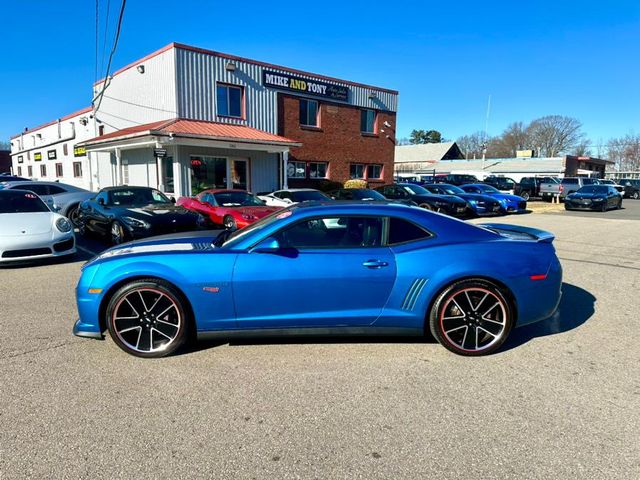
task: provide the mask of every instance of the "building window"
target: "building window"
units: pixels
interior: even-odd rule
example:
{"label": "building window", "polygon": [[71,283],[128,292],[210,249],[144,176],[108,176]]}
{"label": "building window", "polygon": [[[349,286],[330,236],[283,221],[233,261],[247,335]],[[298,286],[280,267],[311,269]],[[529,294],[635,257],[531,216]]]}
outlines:
{"label": "building window", "polygon": [[63,153],[65,156],[68,155],[68,144],[64,143],[66,144],[63,144]]}
{"label": "building window", "polygon": [[298,162],[292,161],[294,162],[288,162],[287,168],[287,172],[288,178],[306,178],[306,162]]}
{"label": "building window", "polygon": [[40,164],[40,171],[41,177],[46,177],[46,164],[42,164],[41,166]]}
{"label": "building window", "polygon": [[363,179],[365,178],[364,173],[365,175],[365,165],[363,164],[351,164],[350,167],[350,179]]}
{"label": "building window", "polygon": [[328,162],[309,162],[309,178],[327,178],[328,170]]}
{"label": "building window", "polygon": [[73,162],[73,168],[74,176],[75,178],[79,178],[82,177],[82,162]]}
{"label": "building window", "polygon": [[122,167],[123,184],[128,186],[130,182],[129,171],[129,167],[128,160],[126,164],[123,160]]}
{"label": "building window", "polygon": [[56,177],[58,178],[63,176],[63,164],[61,163],[57,163],[55,164],[56,170]]}
{"label": "building window", "polygon": [[367,165],[367,179],[372,180],[378,180],[382,178],[382,165],[370,164],[371,165]]}
{"label": "building window", "polygon": [[17,168],[17,174],[18,176],[22,176],[22,168],[23,167],[19,166]]}
{"label": "building window", "polygon": [[98,128],[98,134],[99,136],[103,136],[104,134],[104,125],[100,125]]}
{"label": "building window", "polygon": [[318,102],[313,100],[300,99],[300,125],[305,126],[318,127]]}
{"label": "building window", "polygon": [[31,178],[33,177],[33,170],[32,166],[28,166],[28,177]]}
{"label": "building window", "polygon": [[241,87],[226,85],[217,85],[217,114],[223,116],[241,118],[243,117],[242,110],[243,91]]}
{"label": "building window", "polygon": [[360,129],[362,133],[367,133],[372,134],[376,133],[375,125],[376,121],[376,112],[373,110],[364,109],[366,110],[361,110],[361,122]]}

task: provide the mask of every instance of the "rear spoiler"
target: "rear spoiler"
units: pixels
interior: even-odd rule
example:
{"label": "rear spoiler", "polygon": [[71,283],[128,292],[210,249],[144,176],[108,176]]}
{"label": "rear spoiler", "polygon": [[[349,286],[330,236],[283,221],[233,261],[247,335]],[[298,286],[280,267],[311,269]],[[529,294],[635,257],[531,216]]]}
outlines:
{"label": "rear spoiler", "polygon": [[[508,224],[493,224],[480,224],[480,226],[490,230],[498,234],[509,238],[526,240],[527,239],[534,240],[545,243],[552,243],[556,236],[550,232],[534,228]],[[510,233],[516,235],[509,235]]]}

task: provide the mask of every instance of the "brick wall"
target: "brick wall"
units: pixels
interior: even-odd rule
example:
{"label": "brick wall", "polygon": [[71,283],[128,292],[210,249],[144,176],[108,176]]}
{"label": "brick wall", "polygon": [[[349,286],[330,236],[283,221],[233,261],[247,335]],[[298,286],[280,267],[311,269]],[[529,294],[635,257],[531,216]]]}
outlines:
{"label": "brick wall", "polygon": [[[278,108],[279,134],[303,143],[303,147],[291,149],[290,161],[312,161],[329,162],[329,180],[342,183],[349,179],[350,163],[383,164],[382,180],[369,180],[371,187],[393,182],[394,145],[396,122],[396,114],[391,112],[378,112],[377,119],[378,130],[382,129],[386,132],[370,135],[360,133],[360,108],[319,101],[320,119],[318,128],[301,127],[299,120],[299,98],[280,94],[278,100]],[[313,187],[317,180],[309,179],[289,179],[290,187]],[[384,127],[385,120],[392,127]]]}

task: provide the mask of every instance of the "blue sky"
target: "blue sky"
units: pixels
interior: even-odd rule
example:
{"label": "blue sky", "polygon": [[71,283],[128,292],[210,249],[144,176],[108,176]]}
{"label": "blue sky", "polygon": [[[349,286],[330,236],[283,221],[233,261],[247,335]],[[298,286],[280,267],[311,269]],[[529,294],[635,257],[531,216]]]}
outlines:
{"label": "blue sky", "polygon": [[[412,129],[439,129],[447,139],[484,129],[487,98],[492,97],[489,134],[498,134],[510,121],[527,121],[543,115],[559,114],[577,117],[594,143],[631,132],[640,133],[640,1],[487,1],[483,2],[331,1],[261,1],[229,2],[128,0],[119,47],[113,65],[118,68],[174,41],[333,76],[399,90],[398,137],[407,136]],[[22,2],[2,2],[0,93],[0,140],[5,140],[26,126],[32,127],[89,105],[95,66],[95,1],[68,0],[64,1],[30,1],[28,11]],[[101,0],[99,52],[101,57],[108,0]],[[120,0],[110,0],[110,36],[115,23]],[[112,40],[107,38],[107,54]]]}

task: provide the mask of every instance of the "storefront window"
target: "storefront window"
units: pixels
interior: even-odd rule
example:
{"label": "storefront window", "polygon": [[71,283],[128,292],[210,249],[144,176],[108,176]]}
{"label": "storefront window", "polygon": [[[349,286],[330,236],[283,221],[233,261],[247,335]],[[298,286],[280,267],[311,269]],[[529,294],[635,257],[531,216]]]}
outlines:
{"label": "storefront window", "polygon": [[366,110],[361,110],[361,133],[368,133],[372,134],[375,133],[375,124],[376,114],[374,110],[364,109]]}
{"label": "storefront window", "polygon": [[309,162],[309,178],[327,178],[328,163],[324,162]]}
{"label": "storefront window", "polygon": [[364,179],[365,166],[362,164],[351,164],[350,167],[350,179]]}
{"label": "storefront window", "polygon": [[174,178],[173,161],[173,157],[169,156],[163,160],[163,179],[164,191],[167,193],[174,193]]}
{"label": "storefront window", "polygon": [[307,126],[318,127],[318,102],[312,100],[300,99],[300,125]]}
{"label": "storefront window", "polygon": [[215,188],[227,189],[227,159],[219,157],[195,156],[191,156],[191,176],[192,194],[195,195],[206,189]]}
{"label": "storefront window", "polygon": [[306,178],[306,162],[288,162],[287,168],[287,172],[288,178]]}
{"label": "storefront window", "polygon": [[228,116],[242,118],[242,89],[243,88],[229,85],[217,85],[217,114],[221,116]]}
{"label": "storefront window", "polygon": [[378,165],[370,164],[372,165],[367,165],[367,179],[381,179],[382,177],[382,165]]}

